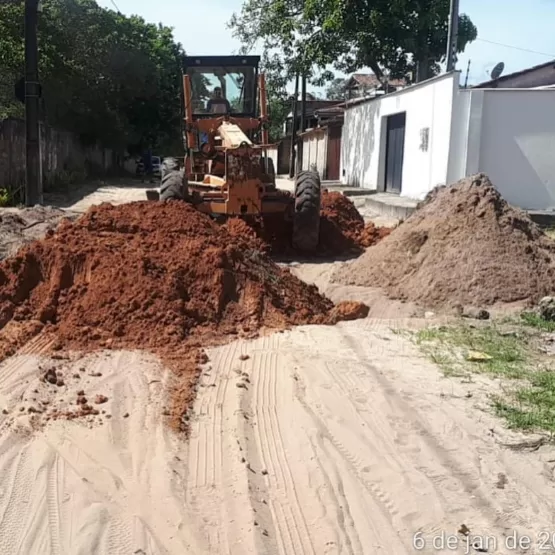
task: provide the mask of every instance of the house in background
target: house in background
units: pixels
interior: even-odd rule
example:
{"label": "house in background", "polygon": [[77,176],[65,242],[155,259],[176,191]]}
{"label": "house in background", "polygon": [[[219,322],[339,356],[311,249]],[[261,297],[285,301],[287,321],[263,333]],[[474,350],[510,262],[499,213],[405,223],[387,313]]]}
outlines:
{"label": "house in background", "polygon": [[[338,100],[327,100],[317,99],[308,92],[305,109],[305,129],[308,130],[316,128],[322,124],[317,115],[318,110],[333,108],[338,105]],[[280,142],[279,146],[277,170],[278,174],[285,174],[289,173],[289,161],[293,122],[293,112],[291,111],[287,116],[284,126],[284,136]],[[297,107],[297,132],[300,127],[301,111],[301,104],[299,99]]]}
{"label": "house in background", "polygon": [[495,79],[484,82],[474,86],[473,89],[511,88],[546,88],[555,87],[555,60],[528,68],[514,73],[501,76]]}
{"label": "house in background", "polygon": [[437,185],[453,183],[463,177],[483,171],[509,203],[527,210],[555,210],[555,158],[552,153],[555,142],[555,88],[545,88],[547,78],[533,80],[530,88],[463,88],[459,86],[461,72],[451,72],[383,96],[348,101],[345,106],[341,154],[341,180],[344,184],[421,200]]}
{"label": "house in background", "polygon": [[300,170],[306,170],[316,169],[322,180],[331,181],[339,181],[340,177],[341,144],[344,113],[344,104],[316,109],[314,115],[317,121],[317,126],[301,134],[303,143],[302,156],[300,163]]}
{"label": "house in background", "polygon": [[[315,128],[318,124],[318,120],[315,115],[315,111],[322,108],[331,107],[338,104],[338,100],[328,100],[316,99],[311,95],[307,94],[307,99],[305,105],[305,129]],[[284,126],[284,135],[291,135],[293,122],[293,113],[292,111],[288,113]],[[301,107],[300,98],[297,104],[297,116],[298,120],[297,129],[300,129]]]}
{"label": "house in background", "polygon": [[346,98],[347,100],[369,96],[372,96],[380,92],[392,92],[406,86],[405,80],[401,79],[393,79],[388,82],[387,90],[386,89],[374,74],[353,74],[347,81],[345,87]]}

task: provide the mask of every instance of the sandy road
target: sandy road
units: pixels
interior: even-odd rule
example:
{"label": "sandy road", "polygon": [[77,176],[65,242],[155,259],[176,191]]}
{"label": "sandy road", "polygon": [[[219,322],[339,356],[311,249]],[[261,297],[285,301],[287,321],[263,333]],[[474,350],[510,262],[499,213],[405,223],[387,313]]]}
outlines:
{"label": "sandy road", "polygon": [[[370,319],[329,328],[306,327],[246,344],[233,344],[212,352],[210,372],[202,379],[207,387],[200,390],[190,446],[187,488],[194,501],[194,512],[206,520],[207,553],[341,554],[466,553],[468,545],[457,533],[462,523],[469,527],[474,541],[488,537],[490,549],[495,538],[500,548],[514,530],[538,539],[542,531],[553,529],[553,496],[552,467],[539,456],[512,452],[499,444],[516,440],[502,433],[498,421],[476,409],[476,400],[467,396],[468,391],[480,399],[481,384],[459,384],[445,380],[403,340],[379,321]],[[417,531],[429,545],[418,551],[413,543]],[[238,388],[243,373],[248,376],[247,389]],[[507,486],[499,488],[499,475],[507,476]],[[250,354],[248,361],[239,362],[239,353]],[[450,549],[440,550],[443,535],[445,548],[450,537]]]}
{"label": "sandy road", "polygon": [[[186,444],[167,432],[162,419],[171,378],[155,359],[143,353],[113,351],[55,362],[43,354],[48,346],[39,338],[0,366],[0,553],[8,555],[144,555],[275,555],[402,555],[412,553],[476,553],[457,532],[463,523],[489,553],[522,553],[503,538],[517,532],[533,540],[529,554],[552,553],[545,534],[555,531],[554,451],[546,446],[531,454],[502,446],[523,439],[509,432],[485,408],[491,384],[479,376],[469,383],[446,379],[394,329],[422,325],[410,307],[384,301],[375,291],[331,286],[327,283],[332,264],[302,264],[291,267],[300,276],[319,285],[332,299],[357,298],[372,303],[370,318],[329,327],[310,326],[209,350],[191,420],[191,438]],[[98,393],[108,397],[101,414],[86,420],[46,422],[28,407],[70,407],[79,388],[91,399]],[[59,387],[41,382],[39,366],[60,365],[65,384]],[[121,194],[108,188],[80,201],[78,212],[102,198],[122,199]],[[126,199],[141,192],[128,190]]]}
{"label": "sandy road", "polygon": [[[500,444],[517,440],[480,406],[483,382],[465,384],[443,379],[435,367],[421,358],[412,345],[379,320],[369,319],[330,327],[311,326],[210,350],[191,420],[192,434],[187,445],[166,432],[162,417],[169,378],[155,360],[143,354],[114,352],[93,355],[71,362],[64,371],[70,377],[77,367],[86,368],[82,378],[61,388],[39,382],[40,342],[0,365],[0,401],[10,414],[0,416],[0,552],[8,554],[244,554],[350,554],[467,553],[466,545],[456,532],[464,523],[476,537],[493,537],[503,546],[503,536],[516,530],[533,538],[553,528],[554,494],[552,452],[522,453],[505,448]],[[43,427],[31,426],[28,414],[19,411],[34,397],[58,404],[70,403],[77,388],[107,396],[106,413],[88,421],[51,421]],[[458,549],[436,549],[441,537],[459,542]],[[415,550],[412,542],[416,532],[429,543],[425,549]],[[507,477],[501,490],[500,475]]]}

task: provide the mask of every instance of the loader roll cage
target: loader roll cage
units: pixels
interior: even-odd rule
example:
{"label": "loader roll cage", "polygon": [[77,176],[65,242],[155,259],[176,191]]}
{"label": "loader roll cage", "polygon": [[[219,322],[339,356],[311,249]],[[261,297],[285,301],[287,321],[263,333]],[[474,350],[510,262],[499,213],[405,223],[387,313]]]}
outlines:
{"label": "loader roll cage", "polygon": [[[207,165],[205,161],[219,158],[221,162],[224,148],[246,146],[255,150],[262,149],[266,167],[266,151],[269,146],[268,122],[265,76],[259,73],[260,56],[186,56],[183,65],[183,84],[185,115],[185,172],[190,181],[203,181],[209,172],[221,178],[225,172],[224,163]],[[230,126],[235,126],[235,131],[223,139],[220,131],[225,127],[229,132]]]}
{"label": "loader roll cage", "polygon": [[[190,113],[196,119],[205,119],[226,113],[222,107],[226,102],[214,97],[214,92],[218,87],[221,91],[223,99],[228,101],[230,109],[227,113],[238,118],[256,118],[258,114],[259,96],[258,84],[260,56],[189,56],[184,59],[183,69],[184,75],[188,76],[191,92],[190,105]],[[213,111],[207,110],[210,102]]]}

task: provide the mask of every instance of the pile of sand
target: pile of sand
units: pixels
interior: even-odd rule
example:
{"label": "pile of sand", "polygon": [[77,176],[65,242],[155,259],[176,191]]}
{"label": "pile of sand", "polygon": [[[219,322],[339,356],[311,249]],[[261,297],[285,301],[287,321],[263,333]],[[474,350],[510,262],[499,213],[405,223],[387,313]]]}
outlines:
{"label": "pile of sand", "polygon": [[484,174],[479,174],[450,186],[435,189],[409,218],[386,238],[355,261],[337,271],[331,280],[347,284],[384,287],[392,297],[416,302],[426,306],[483,305],[521,301],[533,303],[543,296],[555,293],[555,243],[542,233],[524,212],[508,205]]}
{"label": "pile of sand", "polygon": [[81,350],[108,348],[147,349],[160,355],[184,377],[175,411],[178,420],[183,412],[183,402],[191,399],[197,362],[203,359],[197,347],[216,344],[237,336],[254,336],[263,328],[282,329],[295,324],[332,324],[339,320],[364,316],[369,309],[356,303],[336,307],[313,286],[305,283],[277,265],[253,245],[252,236],[231,235],[224,229],[186,203],[160,203],[140,202],[116,206],[105,204],[91,209],[75,222],[65,221],[45,239],[26,246],[17,255],[0,263],[0,328],[5,328],[0,343],[0,358],[11,354],[32,336],[42,330],[55,336],[59,347]]}
{"label": "pile of sand", "polygon": [[[322,191],[319,245],[317,251],[313,256],[323,257],[352,254],[361,254],[365,248],[375,244],[390,233],[392,229],[385,227],[377,227],[371,222],[365,223],[363,218],[351,200],[339,192]],[[236,218],[230,219],[224,226],[232,235],[249,240],[253,246],[273,255],[288,255],[295,256],[295,252],[291,245],[292,231],[292,222],[283,219],[283,215],[277,214],[247,221]]]}

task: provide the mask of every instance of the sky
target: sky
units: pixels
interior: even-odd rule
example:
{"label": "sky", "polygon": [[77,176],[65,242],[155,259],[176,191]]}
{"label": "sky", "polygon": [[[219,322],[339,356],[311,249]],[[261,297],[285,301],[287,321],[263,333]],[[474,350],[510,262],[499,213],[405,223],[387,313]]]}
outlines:
{"label": "sky", "polygon": [[[489,79],[489,73],[498,62],[505,62],[504,75],[555,59],[555,34],[552,29],[555,18],[555,0],[460,0],[460,12],[469,15],[478,30],[478,39],[469,45],[459,57],[456,69],[462,70],[461,85],[464,81],[469,60],[468,84],[472,85]],[[136,14],[153,23],[160,22],[174,29],[174,37],[190,55],[221,55],[234,54],[240,46],[227,27],[227,23],[234,12],[240,12],[242,0],[157,0],[153,2],[138,2],[134,0],[96,0],[101,6],[118,10],[127,15]]]}

